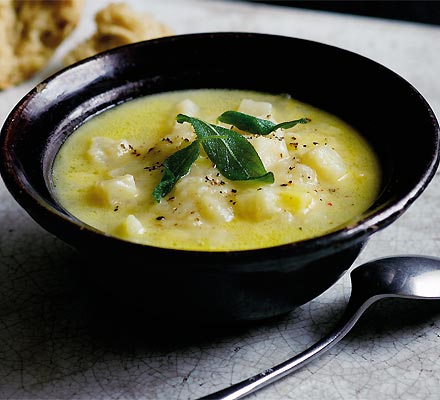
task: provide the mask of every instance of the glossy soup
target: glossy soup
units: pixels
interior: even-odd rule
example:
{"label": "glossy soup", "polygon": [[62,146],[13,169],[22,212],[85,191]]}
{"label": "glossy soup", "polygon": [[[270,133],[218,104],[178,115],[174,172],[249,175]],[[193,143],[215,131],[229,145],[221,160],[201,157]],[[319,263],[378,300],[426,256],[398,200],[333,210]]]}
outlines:
{"label": "glossy soup", "polygon": [[[53,166],[53,184],[58,200],[67,211],[84,222],[106,233],[127,240],[159,247],[209,251],[240,250],[274,246],[325,234],[348,224],[359,216],[372,204],[378,193],[380,182],[380,168],[376,155],[361,134],[335,116],[287,96],[236,90],[204,89],[172,92],[143,97],[112,108],[92,118],[76,130],[61,147]],[[196,135],[190,123],[176,123],[176,115],[180,113],[229,128],[215,119],[226,110],[238,111],[277,123],[307,117],[310,122],[287,129],[279,129],[267,136],[243,133],[255,149],[266,169],[274,174],[274,183],[254,181],[232,181],[222,176],[203,150],[186,176],[179,179],[171,191],[158,202],[152,194],[164,174],[163,162],[166,158],[195,140]]]}

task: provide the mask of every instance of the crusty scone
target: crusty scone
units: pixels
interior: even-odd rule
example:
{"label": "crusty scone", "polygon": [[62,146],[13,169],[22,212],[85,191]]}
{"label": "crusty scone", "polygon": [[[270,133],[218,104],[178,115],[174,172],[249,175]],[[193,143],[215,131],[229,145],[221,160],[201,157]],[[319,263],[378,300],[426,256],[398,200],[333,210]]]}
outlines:
{"label": "crusty scone", "polygon": [[97,13],[95,17],[96,29],[95,33],[68,53],[64,58],[65,65],[69,65],[75,62],[94,55],[103,51],[123,45],[160,37],[172,35],[173,33],[171,29],[163,23],[159,22],[148,13],[140,13],[132,9],[123,1],[118,3],[111,3]]}
{"label": "crusty scone", "polygon": [[60,0],[56,1],[46,0],[0,0],[0,90],[16,85],[29,78],[46,65],[57,48],[61,43],[73,30],[77,25],[81,16],[84,0]]}

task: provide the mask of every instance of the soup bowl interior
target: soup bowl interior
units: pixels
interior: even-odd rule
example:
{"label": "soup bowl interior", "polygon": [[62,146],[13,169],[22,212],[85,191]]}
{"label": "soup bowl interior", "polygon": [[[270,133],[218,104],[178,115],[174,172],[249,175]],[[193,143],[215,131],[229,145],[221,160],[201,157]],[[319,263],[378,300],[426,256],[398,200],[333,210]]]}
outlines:
{"label": "soup bowl interior", "polygon": [[[438,123],[429,105],[414,87],[394,72],[371,60],[343,49],[306,40],[272,35],[232,32],[172,36],[121,47],[90,58],[63,70],[41,83],[25,96],[11,112],[2,129],[1,142],[1,173],[7,187],[16,200],[41,226],[76,248],[84,259],[81,265],[100,287],[136,306],[146,314],[211,322],[252,321],[283,314],[323,293],[348,270],[371,235],[395,221],[424,190],[434,175],[438,165]],[[369,209],[346,227],[316,238],[274,247],[251,250],[217,252],[164,249],[132,243],[104,234],[69,215],[55,199],[51,181],[51,169],[59,148],[75,129],[94,115],[132,99],[155,93],[195,88],[224,88],[247,89],[271,93],[284,93],[334,114],[355,127],[370,143],[379,157],[383,174],[380,194]],[[293,61],[285,61],[282,54],[292,54]]]}

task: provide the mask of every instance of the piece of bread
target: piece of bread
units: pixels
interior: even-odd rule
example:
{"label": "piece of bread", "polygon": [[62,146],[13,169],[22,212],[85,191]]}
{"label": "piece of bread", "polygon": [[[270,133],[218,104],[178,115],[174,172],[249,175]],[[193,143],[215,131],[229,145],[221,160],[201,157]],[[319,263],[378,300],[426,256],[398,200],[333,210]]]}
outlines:
{"label": "piece of bread", "polygon": [[106,50],[114,48],[119,46],[159,37],[172,35],[173,31],[163,23],[159,22],[148,13],[140,13],[132,9],[123,1],[118,3],[111,3],[97,13],[95,17],[96,29],[95,33],[68,53],[64,58],[64,64],[68,65]]}
{"label": "piece of bread", "polygon": [[38,71],[46,65],[57,48],[61,43],[73,30],[77,25],[81,16],[84,0],[60,0],[56,1],[46,0],[0,0],[0,90],[16,85],[31,77]]}

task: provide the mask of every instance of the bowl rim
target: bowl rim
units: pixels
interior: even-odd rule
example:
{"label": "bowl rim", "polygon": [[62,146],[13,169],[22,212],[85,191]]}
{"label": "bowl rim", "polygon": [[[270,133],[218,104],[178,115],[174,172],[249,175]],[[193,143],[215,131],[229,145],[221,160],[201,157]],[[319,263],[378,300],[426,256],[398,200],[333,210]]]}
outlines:
{"label": "bowl rim", "polygon": [[[0,132],[0,173],[7,188],[17,202],[27,211],[28,207],[39,208],[79,230],[85,230],[95,235],[118,242],[123,242],[138,248],[148,248],[159,254],[172,253],[176,255],[197,254],[205,258],[213,255],[217,257],[256,257],[266,259],[271,258],[275,249],[278,253],[279,258],[289,257],[296,252],[298,256],[315,252],[317,257],[326,252],[325,248],[332,247],[343,250],[365,240],[375,232],[386,227],[402,214],[421,194],[433,178],[439,165],[440,160],[439,151],[439,143],[440,132],[439,123],[429,103],[414,86],[400,75],[382,64],[365,56],[337,46],[307,39],[290,36],[274,34],[236,31],[214,32],[208,32],[180,34],[142,41],[117,47],[87,58],[59,70],[36,85],[22,97],[9,113]],[[20,112],[33,97],[38,96],[38,92],[46,85],[62,76],[69,71],[127,49],[193,39],[228,39],[245,37],[250,38],[255,37],[290,40],[310,43],[316,46],[321,46],[346,53],[382,67],[399,79],[415,94],[429,115],[431,120],[434,146],[431,159],[422,176],[414,187],[403,196],[393,199],[384,207],[364,216],[354,223],[341,227],[322,235],[299,241],[264,248],[241,250],[216,251],[190,250],[172,248],[163,248],[132,242],[103,232],[79,220],[68,213],[64,214],[46,202],[43,198],[16,168],[13,158],[9,154],[8,148],[12,145],[13,127],[14,122],[20,118]],[[54,198],[55,203],[60,203]]]}

